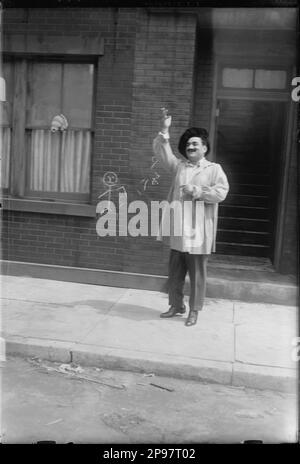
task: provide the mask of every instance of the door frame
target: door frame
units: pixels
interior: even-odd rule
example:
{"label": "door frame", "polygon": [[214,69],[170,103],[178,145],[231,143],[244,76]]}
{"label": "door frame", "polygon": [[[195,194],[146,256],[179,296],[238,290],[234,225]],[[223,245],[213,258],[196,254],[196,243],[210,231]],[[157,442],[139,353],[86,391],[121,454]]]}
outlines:
{"label": "door frame", "polygon": [[284,223],[287,200],[288,186],[288,175],[292,149],[293,129],[295,126],[297,119],[296,105],[293,105],[291,100],[290,91],[275,91],[263,90],[250,92],[248,89],[220,89],[218,85],[220,70],[224,65],[232,67],[240,67],[246,65],[252,67],[262,66],[275,68],[286,69],[288,73],[288,83],[290,78],[296,71],[295,67],[291,66],[290,62],[282,62],[281,66],[275,65],[271,60],[267,60],[251,58],[247,60],[245,57],[221,57],[215,56],[214,65],[214,73],[212,93],[212,108],[211,112],[209,133],[211,134],[211,153],[210,157],[212,161],[216,161],[216,146],[218,110],[218,99],[239,99],[257,101],[285,102],[287,104],[286,123],[283,132],[282,169],[283,175],[280,181],[277,214],[274,223],[274,237],[273,264],[275,270],[279,272],[282,252]]}

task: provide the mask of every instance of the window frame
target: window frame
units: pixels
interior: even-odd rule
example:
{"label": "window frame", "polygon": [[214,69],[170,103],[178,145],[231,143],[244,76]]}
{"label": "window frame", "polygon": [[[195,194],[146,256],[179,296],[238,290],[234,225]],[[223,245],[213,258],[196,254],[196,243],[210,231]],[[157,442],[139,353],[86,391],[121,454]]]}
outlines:
{"label": "window frame", "polygon": [[[218,85],[221,90],[227,89],[232,90],[246,90],[251,92],[256,91],[262,91],[283,92],[287,91],[291,77],[289,74],[289,69],[285,67],[279,66],[265,66],[255,65],[245,66],[239,65],[235,66],[223,65],[220,68],[219,76]],[[286,78],[285,87],[281,88],[271,87],[270,88],[264,87],[255,87],[256,73],[258,71],[278,71],[286,73]],[[251,81],[252,79],[251,87],[223,86],[223,72],[225,69],[246,70],[252,71],[252,76]]]}
{"label": "window frame", "polygon": [[[10,177],[9,188],[2,189],[2,193],[3,197],[11,197],[37,200],[44,201],[48,199],[52,201],[90,204],[91,200],[92,161],[94,149],[95,121],[95,112],[97,73],[98,69],[96,57],[92,56],[70,55],[52,54],[54,55],[20,53],[17,54],[3,53],[3,62],[13,62],[14,94],[12,105],[12,115],[11,128],[14,133],[12,139],[10,155]],[[90,64],[94,66],[93,81],[93,93],[91,113],[91,128],[87,130],[91,133],[90,192],[85,194],[60,192],[30,191],[28,183],[28,173],[29,155],[27,151],[26,137],[30,128],[26,123],[26,105],[28,70],[28,63],[41,63],[39,62],[49,63],[53,62],[62,64]]]}
{"label": "window frame", "polygon": [[[6,128],[10,129],[10,146],[9,161],[8,178],[10,178],[10,174],[11,168],[10,170],[11,158],[11,152],[12,134],[12,126],[7,124],[4,124],[0,123],[0,129],[4,129]],[[9,195],[10,185],[7,186],[9,187],[1,187],[2,195]],[[0,175],[2,180],[3,173],[3,169],[2,158],[1,161],[1,171]]]}
{"label": "window frame", "polygon": [[[276,63],[276,58],[268,57],[264,59],[260,57],[248,57],[246,58],[242,56],[229,56],[225,57],[218,57],[216,64],[216,77],[215,86],[218,97],[229,98],[233,96],[243,98],[252,98],[261,99],[270,98],[276,100],[289,100],[290,88],[290,84],[293,74],[293,67],[288,59],[284,60],[281,59],[281,63]],[[224,68],[245,69],[243,68],[253,69],[253,88],[222,87],[222,74]],[[257,69],[270,70],[278,70],[286,72],[286,87],[283,89],[274,89],[254,88],[255,72]]]}

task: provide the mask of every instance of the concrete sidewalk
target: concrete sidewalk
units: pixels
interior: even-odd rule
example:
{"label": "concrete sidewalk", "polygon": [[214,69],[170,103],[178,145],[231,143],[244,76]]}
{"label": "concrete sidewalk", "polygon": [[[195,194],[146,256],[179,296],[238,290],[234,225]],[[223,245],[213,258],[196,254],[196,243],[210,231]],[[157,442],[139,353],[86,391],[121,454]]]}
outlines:
{"label": "concrete sidewalk", "polygon": [[6,275],[2,277],[2,336],[6,342],[6,354],[16,354],[28,357],[34,356],[66,363],[71,362],[82,365],[90,365],[113,369],[122,369],[195,380],[238,386],[296,392],[297,371],[292,355],[294,349],[293,338],[297,336],[297,307],[283,306],[206,298],[204,310],[199,314],[198,325],[191,327],[184,327],[185,316],[171,319],[160,319],[159,314],[168,308],[167,295],[158,292],[111,287]]}

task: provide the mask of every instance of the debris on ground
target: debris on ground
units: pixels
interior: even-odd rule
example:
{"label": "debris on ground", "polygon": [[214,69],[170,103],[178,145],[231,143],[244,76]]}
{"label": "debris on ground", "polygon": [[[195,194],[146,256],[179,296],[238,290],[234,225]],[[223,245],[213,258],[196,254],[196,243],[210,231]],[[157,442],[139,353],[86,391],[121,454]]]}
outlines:
{"label": "debris on ground", "polygon": [[136,385],[142,386],[146,387],[150,385],[160,389],[165,390],[171,392],[173,392],[176,391],[172,388],[168,387],[155,383],[151,382],[149,383],[145,383],[137,382]]}
{"label": "debris on ground", "polygon": [[59,366],[59,370],[63,372],[71,372],[80,373],[84,372],[84,369],[77,365],[73,363],[69,363],[71,364],[62,364]]}
{"label": "debris on ground", "polygon": [[47,426],[56,424],[64,420],[61,418],[50,422],[44,425],[46,425]]}
{"label": "debris on ground", "polygon": [[176,391],[172,388],[167,387],[154,383],[151,382],[150,385],[151,385],[158,388],[169,391],[169,392],[173,392]]}
{"label": "debris on ground", "polygon": [[57,367],[58,368],[47,365],[46,363],[43,363],[40,359],[34,358],[30,358],[28,361],[32,364],[36,365],[38,368],[42,368],[44,373],[55,372],[66,375],[72,380],[84,380],[90,382],[96,383],[102,385],[112,388],[122,390],[126,389],[125,385],[121,384],[115,384],[93,378],[82,375],[78,375],[85,371],[84,369],[77,365],[73,363],[67,364],[62,364]]}
{"label": "debris on ground", "polygon": [[85,376],[77,376],[76,379],[86,380],[87,381],[92,382],[106,386],[117,389],[121,389],[122,390],[126,389],[125,385],[121,384],[120,385],[116,384],[113,384],[97,380],[97,379],[90,378]]}

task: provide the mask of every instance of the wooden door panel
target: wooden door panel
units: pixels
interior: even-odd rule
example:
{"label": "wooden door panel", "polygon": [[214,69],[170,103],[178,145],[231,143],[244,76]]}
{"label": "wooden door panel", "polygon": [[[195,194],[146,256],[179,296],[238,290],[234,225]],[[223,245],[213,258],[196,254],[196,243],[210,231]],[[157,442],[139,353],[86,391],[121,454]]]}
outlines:
{"label": "wooden door panel", "polygon": [[285,109],[284,103],[263,101],[232,99],[220,99],[218,103],[219,113],[217,125],[216,161],[221,164],[227,175],[230,186],[230,191],[225,201],[219,207],[219,229],[217,237],[217,252],[229,252],[235,254],[249,254],[253,256],[272,256],[272,239],[276,221],[276,209],[275,205],[279,189],[280,161]]}

